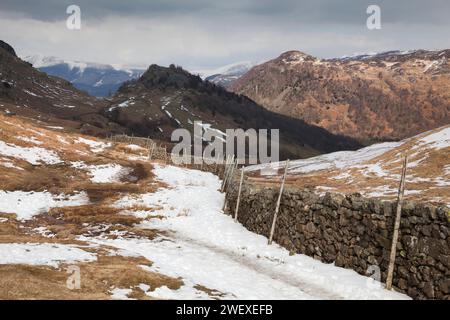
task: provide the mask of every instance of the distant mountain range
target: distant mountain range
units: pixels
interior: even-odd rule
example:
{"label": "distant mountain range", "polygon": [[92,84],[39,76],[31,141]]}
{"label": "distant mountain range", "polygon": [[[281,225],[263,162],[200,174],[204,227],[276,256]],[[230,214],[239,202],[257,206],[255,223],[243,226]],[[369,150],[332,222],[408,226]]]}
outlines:
{"label": "distant mountain range", "polygon": [[[112,65],[87,62],[66,60],[57,57],[36,55],[22,57],[23,60],[29,62],[36,68],[50,75],[62,78],[70,82],[78,89],[84,91],[93,96],[100,97],[107,97],[113,95],[124,82],[139,78],[145,72],[146,68],[136,68],[116,67]],[[251,69],[256,63],[245,61],[223,66],[215,69],[191,70],[192,74],[197,74],[203,79],[227,88],[235,81]]]}
{"label": "distant mountain range", "polygon": [[22,57],[24,60],[30,63],[36,68],[50,75],[62,78],[70,82],[78,89],[84,91],[93,96],[100,97],[106,97],[111,95],[116,92],[119,87],[125,82],[139,77],[145,70],[137,68],[116,68],[111,65],[85,62],[64,60],[56,57],[47,57],[38,55]]}
{"label": "distant mountain range", "polygon": [[191,72],[194,74],[197,74],[203,79],[211,82],[221,86],[227,88],[235,81],[237,80],[246,73],[253,67],[257,64],[256,63],[247,61],[243,61],[227,65],[219,68],[207,70],[195,71]]}
{"label": "distant mountain range", "polygon": [[391,51],[382,53],[359,55],[335,59],[320,59],[298,51],[285,52],[277,58],[256,66],[232,84],[229,89],[236,93],[245,95],[269,110],[300,119],[310,124],[320,126],[335,134],[341,134],[359,139],[364,143],[370,143],[374,141],[403,139],[428,130],[450,123],[450,50],[432,51],[414,50],[412,51]]}

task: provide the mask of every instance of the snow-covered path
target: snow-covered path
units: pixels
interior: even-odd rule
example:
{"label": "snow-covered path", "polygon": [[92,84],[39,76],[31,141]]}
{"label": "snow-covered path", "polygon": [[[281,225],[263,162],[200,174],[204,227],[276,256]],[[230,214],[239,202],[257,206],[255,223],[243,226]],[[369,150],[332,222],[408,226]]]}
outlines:
{"label": "snow-covered path", "polygon": [[[143,205],[156,208],[150,212],[134,212],[136,216],[148,218],[140,227],[164,231],[164,235],[153,240],[124,237],[113,239],[107,237],[85,238],[83,240],[119,248],[123,254],[142,255],[154,263],[151,267],[143,266],[143,268],[183,280],[184,286],[177,290],[171,290],[167,287],[149,288],[146,293],[152,297],[196,299],[208,298],[251,299],[408,299],[405,295],[384,290],[380,284],[360,275],[353,271],[322,263],[304,255],[296,255],[290,256],[288,251],[275,244],[268,247],[266,238],[251,232],[222,212],[223,196],[219,191],[220,182],[217,177],[209,173],[169,166],[155,166],[154,172],[159,179],[170,186],[136,198],[125,197],[117,202],[116,206],[125,208],[134,205]],[[197,289],[199,285],[214,291],[209,295]],[[156,215],[163,218],[151,218]]]}

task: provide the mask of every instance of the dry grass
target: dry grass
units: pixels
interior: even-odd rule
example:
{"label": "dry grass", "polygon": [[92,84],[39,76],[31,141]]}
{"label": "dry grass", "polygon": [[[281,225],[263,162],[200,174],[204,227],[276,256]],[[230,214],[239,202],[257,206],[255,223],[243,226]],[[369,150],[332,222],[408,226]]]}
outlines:
{"label": "dry grass", "polygon": [[22,265],[0,265],[0,299],[110,299],[110,290],[114,288],[133,288],[132,297],[149,299],[137,286],[142,283],[150,286],[152,290],[163,285],[175,290],[184,283],[180,280],[144,270],[139,265],[151,265],[151,262],[141,257],[104,256],[100,255],[96,262],[79,264],[81,276],[81,288],[72,290],[67,288],[66,283],[69,275],[66,266],[62,265],[58,270],[50,267]]}
{"label": "dry grass", "polygon": [[63,221],[66,223],[72,223],[81,224],[86,223],[93,224],[97,223],[120,224],[130,226],[140,221],[141,220],[133,216],[119,214],[120,209],[102,205],[82,205],[84,206],[54,208],[49,211],[48,215]]}
{"label": "dry grass", "polygon": [[[48,230],[53,233],[58,241],[63,240],[73,240],[79,235],[88,234],[91,236],[97,236],[103,234],[102,227],[107,227],[107,232],[117,231],[121,231],[125,232],[130,236],[152,239],[162,233],[147,229],[142,229],[136,226],[143,220],[132,215],[122,213],[124,209],[115,208],[105,205],[93,205],[89,205],[74,207],[54,208],[48,213],[37,216],[34,220],[28,221],[26,224],[30,229],[45,225]],[[141,206],[134,206],[126,209],[134,211],[140,210],[151,211],[155,209]],[[116,238],[113,234],[110,238]]]}
{"label": "dry grass", "polygon": [[225,297],[225,294],[221,292],[216,290],[210,289],[202,285],[195,285],[194,288],[200,291],[202,291],[206,293],[207,295],[213,299],[217,300],[221,298]]}
{"label": "dry grass", "polygon": [[70,166],[64,165],[58,165],[54,166],[29,166],[28,169],[25,165],[26,170],[22,171],[14,170],[5,170],[0,167],[0,175],[5,178],[0,181],[0,189],[3,190],[14,191],[18,190],[27,191],[42,191],[46,190],[50,192],[59,193],[63,192],[70,193],[78,189],[81,181],[85,181],[88,177],[84,172],[80,172]]}
{"label": "dry grass", "polygon": [[115,183],[103,184],[99,184],[83,183],[79,185],[78,190],[84,190],[88,195],[90,201],[94,203],[111,202],[118,199],[123,194],[139,194],[142,192],[138,185],[132,184]]}

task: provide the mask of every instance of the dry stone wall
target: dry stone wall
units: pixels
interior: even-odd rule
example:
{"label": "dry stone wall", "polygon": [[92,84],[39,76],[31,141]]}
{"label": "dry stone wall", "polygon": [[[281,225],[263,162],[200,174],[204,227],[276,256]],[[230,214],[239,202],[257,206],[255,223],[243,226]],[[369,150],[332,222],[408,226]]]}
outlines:
{"label": "dry stone wall", "polygon": [[[338,194],[328,193],[324,196],[320,196],[311,191],[306,190],[286,189],[283,195],[274,236],[274,241],[293,252],[308,255],[327,263],[334,263],[338,266],[352,269],[364,275],[375,266],[380,269],[382,283],[386,279],[396,207],[396,202],[365,198],[358,194],[345,196]],[[403,292],[416,299],[450,299],[450,237],[449,208],[420,203],[404,202],[393,284],[397,290]],[[249,230],[268,237],[279,190],[277,188],[257,187],[245,185],[242,190],[238,220]],[[234,213],[237,195],[237,185],[229,191],[228,202],[229,212]]]}

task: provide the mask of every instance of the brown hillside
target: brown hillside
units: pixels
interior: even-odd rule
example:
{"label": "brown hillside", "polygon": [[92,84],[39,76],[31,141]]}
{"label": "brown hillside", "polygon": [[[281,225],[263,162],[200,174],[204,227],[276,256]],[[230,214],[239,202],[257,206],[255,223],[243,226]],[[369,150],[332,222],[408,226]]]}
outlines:
{"label": "brown hillside", "polygon": [[297,51],[286,52],[277,58],[255,67],[233,84],[231,90],[237,93],[246,95],[269,110],[304,120],[308,123],[320,126],[336,134],[342,134],[365,140],[401,139],[450,123],[450,50],[438,51],[426,51],[420,50],[407,53],[393,52],[369,56],[329,60],[321,60]]}

